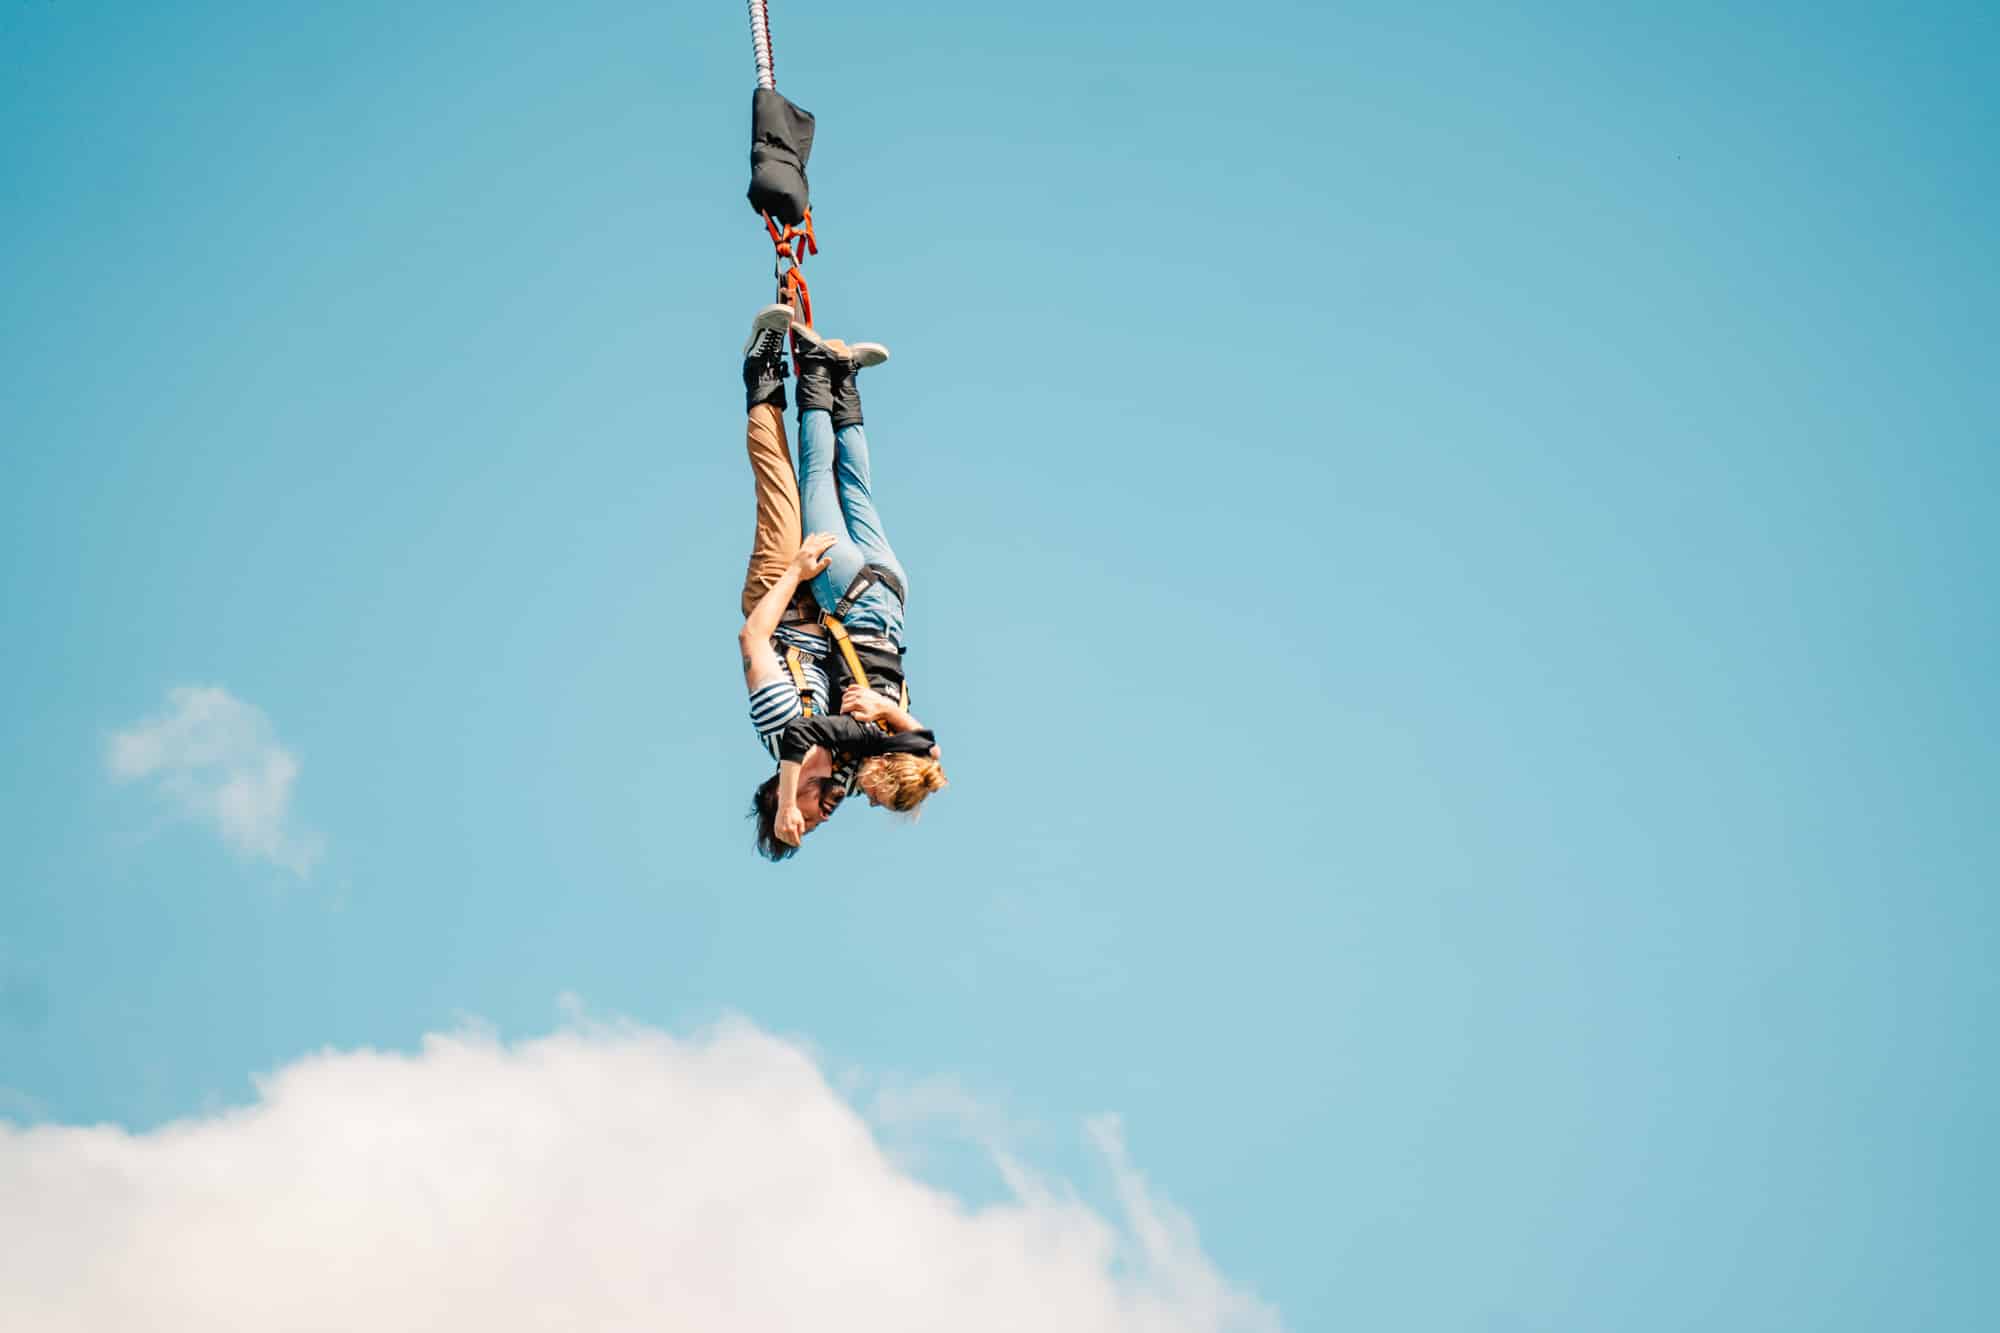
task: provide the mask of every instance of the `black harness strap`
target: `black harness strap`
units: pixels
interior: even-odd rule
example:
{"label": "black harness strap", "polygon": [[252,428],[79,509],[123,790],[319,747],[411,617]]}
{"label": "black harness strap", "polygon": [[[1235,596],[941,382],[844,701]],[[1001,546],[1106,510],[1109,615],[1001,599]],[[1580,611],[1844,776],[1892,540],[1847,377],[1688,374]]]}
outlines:
{"label": "black harness strap", "polygon": [[[833,608],[822,615],[821,621],[832,636],[855,681],[865,689],[871,689],[872,685],[843,622],[858,601],[870,588],[879,583],[893,593],[899,603],[906,602],[906,590],[893,570],[871,563],[864,566],[847,588]],[[906,678],[900,690],[901,706],[906,709],[910,700]]]}
{"label": "black harness strap", "polygon": [[904,586],[893,571],[883,566],[871,563],[864,566],[847,588],[829,614],[837,620],[845,620],[859,599],[878,582],[893,593],[899,603],[906,604],[906,594]]}

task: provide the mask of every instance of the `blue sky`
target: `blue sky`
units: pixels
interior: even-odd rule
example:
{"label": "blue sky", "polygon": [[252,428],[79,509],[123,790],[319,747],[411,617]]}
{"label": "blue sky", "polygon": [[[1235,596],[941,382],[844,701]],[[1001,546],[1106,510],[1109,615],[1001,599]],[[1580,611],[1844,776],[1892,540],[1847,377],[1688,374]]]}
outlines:
{"label": "blue sky", "polygon": [[[745,717],[732,638],[751,517],[734,358],[770,267],[742,193],[750,53],[736,4],[355,4],[0,4],[0,402],[5,409],[0,1116],[145,1128],[254,1098],[250,1077],[324,1048],[405,1050],[470,1018],[527,1038],[563,1023],[559,997],[679,1033],[736,1013],[847,1070],[952,1081],[1016,1125],[1022,1153],[1096,1198],[1111,1191],[1078,1126],[1117,1112],[1135,1164],[1198,1225],[1207,1255],[1297,1328],[1587,1328],[1983,1326],[1990,1320],[1995,906],[1995,481],[1995,17],[1973,6],[1531,6],[1267,5],[777,6],[779,85],[821,117],[812,168],[823,254],[809,266],[822,328],[895,349],[866,383],[880,503],[913,584],[910,671],[954,778],[915,829],[849,810],[782,868],[755,859],[741,808],[764,768]],[[299,769],[287,818],[321,847],[306,875],[239,850],[108,766],[110,737],[166,712],[176,687],[215,687],[259,711]],[[971,1155],[935,1175],[968,1200],[1001,1187]]]}

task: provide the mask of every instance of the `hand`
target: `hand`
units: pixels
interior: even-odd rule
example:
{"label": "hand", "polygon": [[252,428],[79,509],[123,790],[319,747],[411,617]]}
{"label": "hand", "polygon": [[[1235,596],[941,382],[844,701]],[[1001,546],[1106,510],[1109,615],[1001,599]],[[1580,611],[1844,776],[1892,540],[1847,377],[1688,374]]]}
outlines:
{"label": "hand", "polygon": [[844,692],[840,711],[862,722],[884,724],[898,711],[894,703],[876,691],[851,683]]}
{"label": "hand", "polygon": [[836,540],[832,534],[816,533],[806,537],[792,561],[792,568],[797,574],[801,582],[807,581],[826,569],[829,562],[824,556]]}
{"label": "hand", "polygon": [[774,832],[779,841],[794,847],[799,846],[806,831],[805,819],[794,805],[777,811],[774,820]]}

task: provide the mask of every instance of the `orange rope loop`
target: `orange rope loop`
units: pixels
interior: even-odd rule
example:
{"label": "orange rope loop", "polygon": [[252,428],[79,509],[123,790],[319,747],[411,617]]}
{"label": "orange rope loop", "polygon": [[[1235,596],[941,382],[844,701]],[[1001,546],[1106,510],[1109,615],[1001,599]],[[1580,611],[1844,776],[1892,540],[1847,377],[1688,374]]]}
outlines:
{"label": "orange rope loop", "polygon": [[782,232],[774,218],[768,213],[763,214],[766,228],[781,261],[802,264],[808,254],[816,255],[818,250],[811,212],[808,208],[800,225],[786,227]]}
{"label": "orange rope loop", "polygon": [[779,294],[781,301],[792,306],[807,329],[813,326],[810,292],[801,271],[797,268],[789,269],[780,281]]}
{"label": "orange rope loop", "polygon": [[800,225],[781,228],[768,212],[762,215],[776,253],[777,263],[778,297],[782,302],[792,305],[805,325],[812,327],[810,292],[801,267],[807,255],[816,255],[818,250],[811,212],[808,208]]}

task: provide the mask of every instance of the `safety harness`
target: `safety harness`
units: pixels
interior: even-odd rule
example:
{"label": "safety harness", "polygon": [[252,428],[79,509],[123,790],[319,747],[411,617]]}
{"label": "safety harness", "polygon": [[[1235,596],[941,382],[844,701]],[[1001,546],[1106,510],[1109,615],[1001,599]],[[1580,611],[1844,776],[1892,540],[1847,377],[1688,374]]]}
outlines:
{"label": "safety harness", "polygon": [[[838,600],[833,609],[822,614],[821,623],[832,637],[855,681],[865,689],[873,688],[844,622],[862,596],[878,583],[894,595],[899,603],[905,602],[906,593],[902,582],[893,570],[877,564],[870,563],[865,565]],[[907,680],[901,683],[900,706],[907,709],[909,700]]]}
{"label": "safety harness", "polygon": [[[844,620],[866,592],[878,584],[893,594],[900,604],[907,598],[904,586],[895,572],[887,567],[871,563],[864,566],[830,611],[824,612],[818,620],[833,640],[855,682],[866,690],[873,686]],[[783,659],[799,697],[803,716],[815,716],[811,689],[806,673],[804,654],[799,648],[787,645]],[[900,706],[907,709],[909,701],[908,685],[905,679],[900,688]]]}

